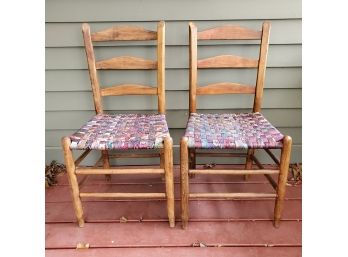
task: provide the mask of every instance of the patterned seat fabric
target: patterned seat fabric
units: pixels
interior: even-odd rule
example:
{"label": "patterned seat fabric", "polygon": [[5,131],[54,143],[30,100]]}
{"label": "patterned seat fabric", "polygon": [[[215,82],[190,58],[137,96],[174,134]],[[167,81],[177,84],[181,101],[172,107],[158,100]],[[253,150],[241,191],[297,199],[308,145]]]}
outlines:
{"label": "patterned seat fabric", "polygon": [[207,114],[203,114],[191,113],[186,130],[185,135],[188,139],[188,148],[214,149],[236,149],[259,148],[281,148],[282,146],[281,140],[283,139],[283,135],[263,117],[264,116],[260,113]]}
{"label": "patterned seat fabric", "polygon": [[164,137],[170,137],[165,115],[153,114],[119,114],[115,115],[105,114],[97,114],[80,129],[72,135],[70,137],[72,142],[70,148],[73,149],[94,149],[101,150],[124,149],[145,149],[162,148]]}

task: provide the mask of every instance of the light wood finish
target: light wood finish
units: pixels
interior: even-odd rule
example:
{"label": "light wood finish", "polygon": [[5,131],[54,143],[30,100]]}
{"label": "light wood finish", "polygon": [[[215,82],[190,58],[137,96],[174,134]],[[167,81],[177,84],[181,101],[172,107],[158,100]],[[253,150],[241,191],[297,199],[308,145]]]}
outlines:
{"label": "light wood finish", "polygon": [[70,147],[71,141],[69,137],[65,137],[63,138],[62,139],[62,143],[66,167],[69,181],[71,187],[71,191],[74,209],[75,210],[75,214],[77,218],[79,226],[82,227],[84,226],[84,221],[82,204],[81,202],[79,189],[78,182],[75,172],[75,165],[72,153]]}
{"label": "light wood finish", "polygon": [[74,163],[76,167],[77,166],[86,158],[86,156],[90,153],[91,149],[88,149],[86,150],[76,159]]}
{"label": "light wood finish", "polygon": [[126,169],[112,168],[112,167],[107,169],[103,168],[98,168],[78,167],[80,168],[76,168],[76,174],[86,174],[90,175],[95,174],[113,174],[117,175],[126,174],[164,174],[164,169],[159,169],[161,168],[155,169],[156,168],[150,169],[151,168],[145,169]]}
{"label": "light wood finish", "polygon": [[198,40],[256,40],[261,38],[261,33],[262,32],[253,30],[239,26],[233,25],[224,25],[226,26],[222,26],[198,32]]}
{"label": "light wood finish", "polygon": [[[265,75],[270,28],[270,22],[264,22],[262,28],[261,32],[239,27],[234,25],[211,29],[197,33],[197,28],[192,22],[189,24],[190,48],[190,84],[189,107],[190,113],[196,113],[196,95],[227,94],[236,94],[247,93],[254,94],[254,101],[253,112],[259,112],[261,108]],[[290,155],[290,149],[285,143],[282,152],[282,161],[279,170],[266,169],[255,159],[256,165],[261,169],[252,169],[255,149],[248,149],[247,154],[235,153],[212,153],[208,152],[200,153],[196,152],[195,155],[208,156],[213,157],[217,156],[228,157],[246,157],[245,170],[216,170],[212,169],[206,170],[189,169],[187,138],[181,139],[181,195],[182,207],[181,211],[183,228],[187,227],[188,219],[188,204],[189,198],[224,198],[229,199],[242,198],[262,198],[277,197],[275,211],[275,225],[279,222],[282,205],[284,197],[287,172],[285,176],[285,165],[288,165],[289,158],[284,156]],[[273,193],[189,193],[189,176],[194,174],[221,175],[239,175],[262,174],[266,176],[274,189],[277,185],[270,175],[275,174],[279,174],[279,181],[277,189],[277,194]],[[211,39],[261,39],[259,58],[255,59],[231,55],[221,55],[199,60],[197,60],[197,40],[209,40]],[[256,87],[250,87],[238,83],[228,82],[215,83],[202,87],[197,87],[197,68],[257,68]],[[192,162],[190,153],[190,163]],[[189,149],[191,151],[196,149]]]}
{"label": "light wood finish", "polygon": [[181,195],[181,212],[182,228],[184,229],[187,227],[189,214],[188,206],[189,202],[189,180],[188,173],[189,169],[188,164],[188,140],[185,136],[181,139],[180,150],[180,165]]}
{"label": "light wood finish", "polygon": [[[163,21],[158,23],[157,32],[150,31],[136,27],[115,27],[94,33],[91,37],[89,24],[84,23],[82,28],[91,83],[93,92],[95,108],[97,114],[103,113],[101,96],[124,95],[158,95],[158,112],[165,115],[165,25]],[[68,137],[63,139],[63,149],[71,186],[75,212],[80,226],[84,224],[81,200],[80,197],[101,197],[132,198],[157,198],[166,199],[169,223],[170,227],[175,227],[174,199],[173,158],[173,143],[171,138],[164,139],[164,149],[160,149],[160,153],[138,154],[126,153],[116,154],[109,156],[108,150],[102,150],[101,158],[97,161],[95,167],[76,167],[72,155],[70,148],[71,141]],[[140,174],[154,174],[165,175],[166,193],[160,193],[80,193],[76,175],[86,175],[81,181],[80,186],[87,176],[93,174],[97,175],[104,174],[110,179],[112,174],[129,174],[133,175]],[[96,62],[94,54],[92,40],[97,41],[126,40],[157,40],[157,61],[147,60],[142,58],[130,56],[121,56]],[[136,84],[123,84],[101,89],[99,83],[97,75],[97,69],[157,69],[157,87],[153,87]],[[114,158],[145,158],[160,157],[160,168],[128,169],[114,167],[110,167],[109,157]],[[91,150],[87,150],[75,161],[78,165],[88,154]],[[98,168],[99,163],[103,162],[103,168]]]}
{"label": "light wood finish", "polygon": [[157,30],[158,30],[157,47],[157,82],[158,104],[158,109],[159,113],[164,114],[165,114],[166,110],[165,109],[165,24],[162,20],[158,25]]}
{"label": "light wood finish", "polygon": [[111,87],[103,88],[101,90],[101,96],[107,96],[126,95],[157,95],[157,88],[155,87],[148,86],[136,84],[122,84],[120,85],[116,85]]}
{"label": "light wood finish", "polygon": [[93,97],[95,108],[97,114],[103,113],[102,101],[100,93],[100,88],[99,81],[97,76],[97,72],[96,68],[94,51],[91,39],[90,28],[90,26],[86,23],[85,22],[82,26],[82,31],[84,40],[85,50],[87,58],[88,67],[91,84],[92,87]]}
{"label": "light wood finish", "polygon": [[91,35],[92,41],[106,41],[127,40],[155,40],[157,37],[157,33],[158,32],[154,31],[147,30],[141,27],[129,26],[115,26],[111,28],[96,32]]}
{"label": "light wood finish", "polygon": [[276,197],[276,194],[272,193],[191,193],[190,192],[189,197],[193,199],[196,198],[213,198],[232,199],[251,198],[272,198]]}
{"label": "light wood finish", "polygon": [[190,45],[189,50],[189,70],[190,68],[189,77],[189,109],[190,113],[195,113],[196,111],[196,99],[197,77],[197,28],[195,24],[191,22],[189,24],[189,41]]}
{"label": "light wood finish", "polygon": [[80,193],[80,197],[85,197],[110,198],[137,198],[141,199],[152,198],[159,198],[163,199],[166,198],[166,194],[164,193]]}
{"label": "light wood finish", "polygon": [[257,75],[256,84],[256,91],[254,101],[253,111],[256,112],[260,112],[261,110],[262,101],[264,84],[265,79],[266,67],[268,48],[269,44],[269,40],[270,30],[271,26],[269,22],[264,22],[262,28],[262,36],[260,49]]}
{"label": "light wood finish", "polygon": [[280,171],[278,180],[277,195],[274,212],[274,225],[275,227],[279,227],[280,223],[281,213],[282,213],[284,200],[286,189],[286,185],[288,176],[289,166],[290,157],[291,153],[292,139],[290,136],[285,136],[283,140],[283,147],[281,152],[280,165]]}
{"label": "light wood finish", "polygon": [[117,153],[119,154],[115,154],[109,155],[109,158],[157,158],[161,155],[158,153],[143,153],[139,154],[127,153]]}
{"label": "light wood finish", "polygon": [[244,169],[238,170],[225,170],[211,169],[207,169],[199,170],[201,169],[191,170],[190,168],[189,173],[196,174],[216,175],[243,175],[247,174],[254,175],[275,174],[279,174],[279,170],[266,169],[258,170],[248,170]]}
{"label": "light wood finish", "polygon": [[280,165],[280,162],[274,154],[268,149],[264,149],[266,152],[272,159],[277,165]]}
{"label": "light wood finish", "polygon": [[201,69],[206,68],[254,68],[258,67],[258,60],[256,59],[247,58],[239,56],[231,55],[220,55],[218,56],[211,57],[209,58],[201,59],[197,61],[197,68]]}
{"label": "light wood finish", "polygon": [[130,56],[121,56],[117,57],[114,57],[109,59],[98,61],[96,63],[96,68],[99,69],[105,70],[110,69],[117,69],[121,70],[128,69],[132,70],[133,69],[156,69],[157,63],[156,61],[146,59],[138,57]]}
{"label": "light wood finish", "polygon": [[174,185],[173,164],[173,143],[172,138],[168,137],[167,136],[164,140],[164,159],[165,179],[166,191],[167,207],[167,211],[170,227],[175,227],[175,217],[174,196]]}
{"label": "light wood finish", "polygon": [[223,82],[221,83],[215,83],[204,86],[197,87],[197,92],[196,90],[197,95],[204,95],[209,94],[207,95],[224,94],[254,94],[255,92],[255,87],[253,86],[246,85],[237,83]]}

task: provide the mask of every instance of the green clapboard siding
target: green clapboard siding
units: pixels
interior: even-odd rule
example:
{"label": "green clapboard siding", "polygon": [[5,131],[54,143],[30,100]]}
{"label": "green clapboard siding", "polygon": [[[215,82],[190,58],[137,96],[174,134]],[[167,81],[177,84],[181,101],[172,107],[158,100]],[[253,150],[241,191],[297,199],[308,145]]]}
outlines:
{"label": "green clapboard siding", "polygon": [[[115,25],[131,25],[142,26],[151,30],[156,30],[157,20],[166,20],[166,84],[167,120],[174,143],[174,162],[179,163],[179,141],[184,132],[188,116],[188,21],[194,21],[200,30],[227,24],[236,24],[260,30],[263,20],[269,20],[272,25],[263,106],[263,113],[281,132],[292,136],[294,144],[292,154],[292,162],[302,162],[302,37],[301,0],[267,0],[261,1],[229,0],[203,1],[187,0],[172,1],[168,0],[126,0],[114,1],[104,0],[96,1],[88,0],[62,1],[46,0],[46,117],[45,121],[46,163],[55,160],[62,162],[62,154],[60,144],[61,137],[72,133],[95,114],[82,39],[81,26],[82,22],[89,22],[93,31],[99,30]],[[198,107],[200,112],[210,113],[233,112],[248,112],[252,104],[252,97],[245,95],[227,96],[198,96]],[[133,55],[145,58],[154,59],[156,55],[154,42],[138,42],[98,43],[95,49],[98,60],[121,55]],[[111,113],[151,113],[157,108],[157,101],[155,97],[147,96],[128,96],[124,97],[104,97],[105,110]],[[199,59],[219,54],[231,54],[257,57],[258,47],[255,41],[207,41],[200,43]],[[222,70],[208,69],[199,71],[199,85],[227,81],[251,84],[255,84],[255,69]],[[105,87],[125,83],[138,83],[156,85],[156,73],[152,71],[100,71],[100,83]],[[198,158],[199,163],[219,162],[224,163],[242,163],[243,159],[232,160],[224,158]],[[135,160],[118,160],[116,164],[152,164],[159,162],[154,159],[143,159]],[[96,151],[85,161],[89,165],[99,157]],[[261,162],[272,163],[264,153],[258,152]]]}

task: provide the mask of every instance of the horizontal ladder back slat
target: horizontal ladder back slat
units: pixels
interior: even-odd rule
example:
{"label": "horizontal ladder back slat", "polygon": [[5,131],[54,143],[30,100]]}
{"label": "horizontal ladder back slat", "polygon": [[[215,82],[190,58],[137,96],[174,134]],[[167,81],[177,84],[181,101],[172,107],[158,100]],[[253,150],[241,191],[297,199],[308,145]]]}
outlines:
{"label": "horizontal ladder back slat", "polygon": [[198,32],[198,40],[257,40],[261,39],[261,31],[257,31],[239,26],[233,25],[226,25]]}
{"label": "horizontal ladder back slat", "polygon": [[101,90],[101,96],[106,96],[127,95],[157,95],[157,89],[158,88],[149,86],[137,84],[123,84],[119,85],[116,85],[111,87],[103,88]]}
{"label": "horizontal ladder back slat", "polygon": [[141,27],[116,26],[111,28],[104,30],[96,32],[91,35],[92,41],[103,41],[124,40],[153,40],[157,39],[157,33],[158,32],[154,31],[147,30]]}
{"label": "horizontal ladder back slat", "polygon": [[99,69],[121,69],[119,70],[126,69],[156,69],[157,67],[157,61],[149,60],[137,57],[129,56],[118,56],[120,57],[116,57],[109,59],[98,61],[96,63],[96,68]]}
{"label": "horizontal ladder back slat", "polygon": [[258,59],[247,58],[239,56],[229,55],[219,55],[221,56],[216,56],[204,59],[201,59],[197,61],[197,67],[200,68],[257,68],[258,66]]}
{"label": "horizontal ladder back slat", "polygon": [[204,86],[197,87],[197,92],[196,90],[197,95],[212,94],[254,94],[255,92],[255,86],[251,86],[237,83],[223,82],[221,83],[215,83]]}

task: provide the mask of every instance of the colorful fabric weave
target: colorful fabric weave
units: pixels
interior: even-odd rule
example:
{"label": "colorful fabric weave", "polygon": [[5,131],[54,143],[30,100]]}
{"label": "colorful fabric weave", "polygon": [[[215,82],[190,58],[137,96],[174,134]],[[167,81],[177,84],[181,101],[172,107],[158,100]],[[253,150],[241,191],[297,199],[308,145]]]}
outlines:
{"label": "colorful fabric weave", "polygon": [[220,148],[225,149],[236,149],[259,148],[281,148],[282,146],[281,140],[283,139],[283,135],[263,117],[264,116],[260,113],[207,114],[203,114],[191,113],[184,136],[188,138],[188,147],[191,148],[212,149],[216,149]]}
{"label": "colorful fabric weave", "polygon": [[70,137],[72,142],[70,148],[73,149],[95,149],[100,150],[123,149],[145,149],[162,148],[164,138],[170,136],[165,117],[165,115],[160,115],[154,114],[150,115],[146,114],[119,114],[115,115],[105,114],[100,114],[95,116],[80,129],[72,135]]}

